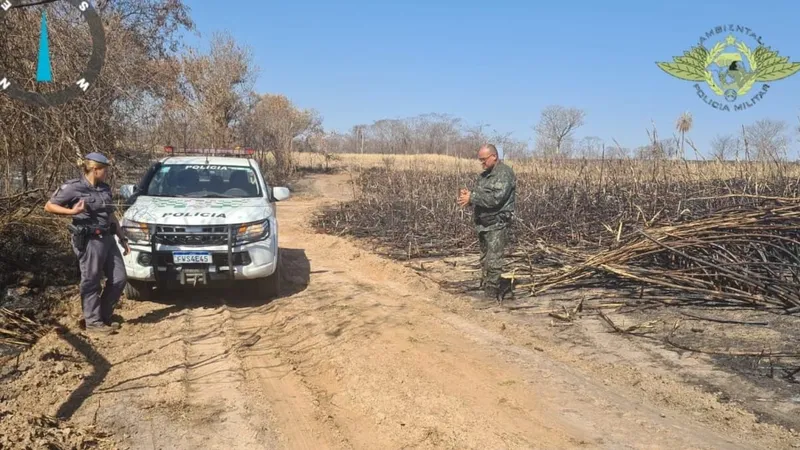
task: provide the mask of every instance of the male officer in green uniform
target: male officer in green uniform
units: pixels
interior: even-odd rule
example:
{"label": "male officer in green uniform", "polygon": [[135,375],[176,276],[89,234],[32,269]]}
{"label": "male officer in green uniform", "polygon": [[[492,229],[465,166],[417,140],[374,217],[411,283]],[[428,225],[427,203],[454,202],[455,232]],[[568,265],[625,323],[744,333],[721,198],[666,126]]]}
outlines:
{"label": "male officer in green uniform", "polygon": [[505,249],[509,238],[508,233],[515,207],[516,185],[516,178],[512,168],[501,161],[495,146],[490,143],[479,148],[478,157],[484,170],[477,179],[476,185],[471,191],[465,188],[461,189],[458,201],[459,206],[473,205],[474,209],[474,217],[481,250],[482,284],[486,296],[493,299],[497,296]]}

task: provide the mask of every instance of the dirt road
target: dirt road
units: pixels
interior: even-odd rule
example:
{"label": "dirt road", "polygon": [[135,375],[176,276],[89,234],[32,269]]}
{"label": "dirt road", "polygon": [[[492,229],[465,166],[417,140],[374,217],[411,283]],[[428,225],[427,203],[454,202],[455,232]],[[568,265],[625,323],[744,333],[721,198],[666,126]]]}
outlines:
{"label": "dirt road", "polygon": [[[668,378],[655,377],[642,383],[604,377],[570,358],[559,358],[554,346],[473,308],[470,301],[441,292],[436,285],[399,264],[378,257],[341,238],[317,234],[306,226],[308,217],[323,202],[348,196],[346,176],[316,176],[306,183],[304,191],[279,207],[280,241],[286,279],[284,296],[270,303],[211,292],[150,302],[126,302],[120,312],[126,321],[119,335],[94,343],[98,352],[92,356],[94,374],[75,382],[71,398],[54,402],[51,411],[71,415],[78,423],[95,423],[115,433],[114,437],[122,448],[242,448],[345,449],[456,448],[460,449],[541,448],[791,448],[797,439],[790,432],[760,424],[751,416],[687,386],[674,386]],[[652,400],[653,385],[670,385],[658,402]],[[52,335],[43,345],[57,345]]]}

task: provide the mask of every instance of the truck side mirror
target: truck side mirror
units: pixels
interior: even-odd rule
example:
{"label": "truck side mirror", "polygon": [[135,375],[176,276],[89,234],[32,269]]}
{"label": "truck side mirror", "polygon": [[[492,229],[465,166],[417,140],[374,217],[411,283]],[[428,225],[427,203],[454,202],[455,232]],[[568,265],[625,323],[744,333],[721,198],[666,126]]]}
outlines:
{"label": "truck side mirror", "polygon": [[125,185],[120,186],[120,195],[126,200],[130,199],[130,197],[132,197],[135,192],[135,185],[129,184]]}
{"label": "truck side mirror", "polygon": [[282,201],[287,199],[291,196],[290,190],[286,187],[272,187],[273,198],[277,201]]}

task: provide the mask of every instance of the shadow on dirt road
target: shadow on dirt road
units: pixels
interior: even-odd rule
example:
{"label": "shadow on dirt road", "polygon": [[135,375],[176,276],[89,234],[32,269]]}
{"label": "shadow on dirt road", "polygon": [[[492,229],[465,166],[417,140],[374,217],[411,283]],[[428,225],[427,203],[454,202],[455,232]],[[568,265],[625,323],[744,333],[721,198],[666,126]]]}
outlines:
{"label": "shadow on dirt road", "polygon": [[59,336],[81,354],[92,367],[92,372],[88,377],[84,378],[78,387],[71,393],[67,399],[58,409],[56,416],[62,419],[70,419],[73,415],[104,381],[111,368],[111,363],[88,342],[63,327],[58,327],[56,330]]}
{"label": "shadow on dirt road", "polygon": [[237,283],[230,287],[219,287],[172,289],[167,290],[155,296],[152,302],[166,307],[153,310],[142,316],[129,320],[127,324],[154,324],[173,316],[177,312],[187,309],[215,307],[224,304],[231,308],[245,308],[264,307],[278,299],[295,295],[304,291],[308,286],[311,273],[310,264],[304,249],[292,248],[281,248],[281,291],[278,298],[265,298],[255,295],[248,289],[250,285],[246,283]]}

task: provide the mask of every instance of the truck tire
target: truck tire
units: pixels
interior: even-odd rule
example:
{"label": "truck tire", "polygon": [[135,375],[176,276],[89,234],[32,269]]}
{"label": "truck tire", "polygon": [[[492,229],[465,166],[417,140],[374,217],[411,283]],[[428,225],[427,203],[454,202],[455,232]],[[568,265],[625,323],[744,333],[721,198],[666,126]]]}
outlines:
{"label": "truck tire", "polygon": [[149,283],[138,280],[128,280],[124,289],[125,297],[131,300],[151,300],[153,296],[153,286]]}
{"label": "truck tire", "polygon": [[270,299],[276,298],[280,296],[281,288],[281,282],[282,276],[281,272],[280,257],[276,262],[276,269],[274,273],[268,277],[258,279],[254,280],[256,293],[261,297],[266,297]]}

